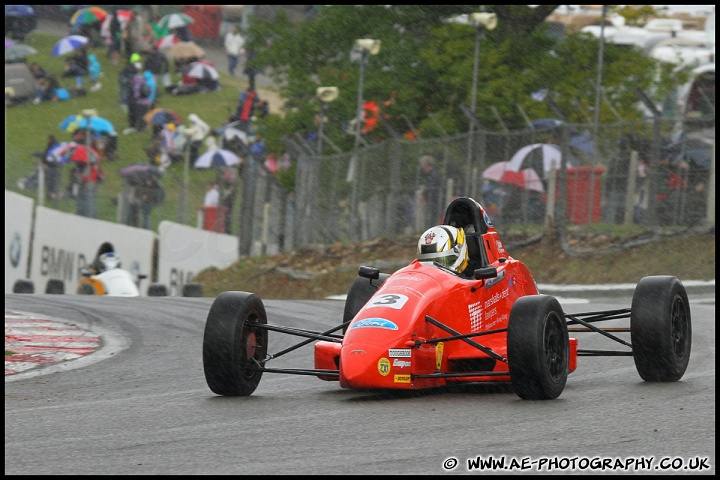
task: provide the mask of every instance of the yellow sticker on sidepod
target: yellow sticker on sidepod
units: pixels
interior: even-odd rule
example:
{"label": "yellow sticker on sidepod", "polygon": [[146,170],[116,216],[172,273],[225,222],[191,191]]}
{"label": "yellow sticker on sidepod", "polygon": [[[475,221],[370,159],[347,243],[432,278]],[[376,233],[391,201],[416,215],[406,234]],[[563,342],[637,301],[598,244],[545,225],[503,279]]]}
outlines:
{"label": "yellow sticker on sidepod", "polygon": [[444,346],[443,342],[440,342],[436,344],[436,370],[440,370],[442,362],[443,350]]}
{"label": "yellow sticker on sidepod", "polygon": [[390,368],[390,361],[386,358],[381,358],[378,362],[378,369],[379,373],[383,376],[387,376],[389,374]]}

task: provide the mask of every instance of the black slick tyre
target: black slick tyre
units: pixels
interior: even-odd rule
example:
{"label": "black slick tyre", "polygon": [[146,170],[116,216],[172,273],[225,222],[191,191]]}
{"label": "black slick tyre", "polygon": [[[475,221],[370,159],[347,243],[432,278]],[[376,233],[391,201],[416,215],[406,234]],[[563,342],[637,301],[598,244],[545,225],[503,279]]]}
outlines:
{"label": "black slick tyre", "polygon": [[691,326],[691,314],[686,290],[680,281],[675,276],[658,276],[643,277],[634,290],[631,308],[630,328],[633,356],[637,370],[643,380],[651,382],[672,382],[681,379],[687,368],[690,356],[692,331]]}
{"label": "black slick tyre", "polygon": [[215,394],[227,396],[249,396],[256,390],[262,376],[261,368],[266,360],[268,344],[268,331],[257,326],[267,324],[267,317],[263,302],[258,295],[246,292],[230,291],[221,294],[215,299],[208,314],[203,337],[203,364],[206,383]]}
{"label": "black slick tyre", "polygon": [[556,399],[564,389],[569,371],[569,340],[566,320],[560,304],[554,297],[545,295],[530,295],[518,299],[512,307],[508,324],[507,341],[507,352],[512,388],[520,398],[531,400]]}
{"label": "black slick tyre", "polygon": [[[343,316],[343,323],[351,321],[355,316],[375,293],[382,284],[390,275],[382,272],[377,280],[371,280],[358,275],[353,281],[346,297]],[[348,324],[343,329],[343,335],[347,330]]]}

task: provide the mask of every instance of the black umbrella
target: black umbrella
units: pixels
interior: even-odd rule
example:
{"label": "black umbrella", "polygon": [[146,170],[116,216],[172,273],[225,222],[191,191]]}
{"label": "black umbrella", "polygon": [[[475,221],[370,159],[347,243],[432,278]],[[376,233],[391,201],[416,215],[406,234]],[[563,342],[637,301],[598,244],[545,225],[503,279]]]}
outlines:
{"label": "black umbrella", "polygon": [[135,164],[124,168],[119,171],[120,174],[128,185],[133,186],[141,186],[146,185],[147,181],[161,178],[162,174],[156,166],[148,164]]}

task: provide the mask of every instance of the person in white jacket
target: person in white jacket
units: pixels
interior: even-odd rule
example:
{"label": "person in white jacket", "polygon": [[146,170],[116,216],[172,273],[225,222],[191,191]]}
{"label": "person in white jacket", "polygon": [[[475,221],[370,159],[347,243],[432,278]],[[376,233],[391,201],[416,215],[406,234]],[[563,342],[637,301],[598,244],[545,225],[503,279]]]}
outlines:
{"label": "person in white jacket", "polygon": [[228,72],[233,78],[240,59],[245,53],[244,45],[245,41],[244,37],[239,33],[239,29],[236,25],[232,25],[228,32],[225,34],[224,45],[228,59]]}
{"label": "person in white jacket", "polygon": [[195,113],[192,113],[188,116],[189,124],[184,133],[190,139],[190,164],[192,165],[199,155],[199,150],[203,141],[210,131],[209,125],[205,122]]}

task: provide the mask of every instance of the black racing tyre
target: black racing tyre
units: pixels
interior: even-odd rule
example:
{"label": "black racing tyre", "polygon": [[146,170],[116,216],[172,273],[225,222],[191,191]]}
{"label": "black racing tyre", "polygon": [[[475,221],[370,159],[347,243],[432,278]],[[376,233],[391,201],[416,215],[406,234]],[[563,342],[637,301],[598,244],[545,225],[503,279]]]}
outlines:
{"label": "black racing tyre", "polygon": [[65,294],[65,288],[64,281],[60,279],[49,279],[46,285],[46,289],[45,293],[50,294]]}
{"label": "black racing tyre", "polygon": [[97,295],[97,292],[95,286],[91,283],[82,283],[78,286],[77,293],[79,295]]}
{"label": "black racing tyre", "polygon": [[183,285],[182,296],[185,297],[202,297],[202,287],[200,283],[195,282],[191,282]]}
{"label": "black racing tyre", "polygon": [[519,298],[512,307],[508,324],[507,341],[507,352],[512,388],[520,398],[531,400],[555,399],[561,394],[565,386],[569,370],[569,339],[565,315],[557,299],[546,295],[532,295]]}
{"label": "black racing tyre", "polygon": [[160,296],[168,296],[168,289],[166,285],[161,283],[151,283],[148,288],[147,295],[155,297]]}
{"label": "black racing tyre", "polygon": [[30,294],[34,293],[34,284],[32,280],[26,279],[17,279],[13,286],[13,293]]}
{"label": "black racing tyre", "polygon": [[651,382],[672,382],[681,379],[688,366],[691,349],[691,314],[686,290],[680,280],[672,276],[649,276],[641,279],[634,292],[631,306],[630,329],[633,356],[637,370],[643,380]]}
{"label": "black racing tyre", "polygon": [[206,381],[211,390],[218,395],[231,396],[249,396],[254,392],[260,381],[263,372],[258,369],[263,366],[266,359],[268,346],[268,330],[256,326],[267,324],[267,317],[263,302],[258,295],[246,292],[231,291],[220,294],[213,302],[206,321],[203,340],[203,364]]}
{"label": "black racing tyre", "polygon": [[[351,321],[360,310],[375,293],[382,284],[390,275],[386,273],[380,273],[379,279],[371,281],[370,279],[362,277],[358,275],[353,281],[346,297],[343,316],[343,323]],[[347,324],[343,329],[343,334],[347,332]]]}

